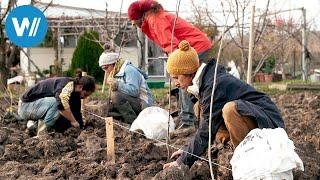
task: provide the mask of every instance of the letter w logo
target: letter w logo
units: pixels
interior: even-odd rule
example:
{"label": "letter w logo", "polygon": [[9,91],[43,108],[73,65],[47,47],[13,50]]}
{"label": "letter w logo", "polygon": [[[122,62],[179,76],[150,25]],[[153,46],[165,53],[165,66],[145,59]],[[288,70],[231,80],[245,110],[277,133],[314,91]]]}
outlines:
{"label": "letter w logo", "polygon": [[25,29],[29,30],[29,32],[28,36],[30,37],[32,36],[33,38],[36,34],[38,30],[39,25],[41,18],[33,18],[32,25],[31,23],[31,28],[28,27],[30,27],[30,23],[28,18],[26,17],[24,17],[20,26],[17,18],[12,18],[12,20],[17,36],[22,37],[25,31]]}

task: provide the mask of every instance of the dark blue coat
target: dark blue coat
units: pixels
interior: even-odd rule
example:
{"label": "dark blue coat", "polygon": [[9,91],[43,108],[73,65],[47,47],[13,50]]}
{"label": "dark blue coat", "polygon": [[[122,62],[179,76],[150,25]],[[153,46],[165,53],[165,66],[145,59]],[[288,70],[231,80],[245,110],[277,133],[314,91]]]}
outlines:
{"label": "dark blue coat", "polygon": [[[239,114],[246,116],[251,116],[256,121],[259,128],[275,128],[280,127],[284,128],[284,123],[279,110],[267,95],[256,90],[251,86],[227,73],[223,66],[218,65],[217,78],[215,93],[214,96],[212,116],[212,140],[214,140],[218,129],[223,122],[222,111],[223,106],[228,102],[234,101],[236,103]],[[204,153],[208,146],[208,131],[210,108],[210,101],[214,76],[216,60],[212,60],[207,65],[202,72],[200,77],[199,102],[202,110],[200,124],[199,128],[194,137],[189,144],[186,150],[191,153],[199,156]],[[178,161],[190,166],[197,160],[197,158],[186,153],[184,153],[179,157]]]}

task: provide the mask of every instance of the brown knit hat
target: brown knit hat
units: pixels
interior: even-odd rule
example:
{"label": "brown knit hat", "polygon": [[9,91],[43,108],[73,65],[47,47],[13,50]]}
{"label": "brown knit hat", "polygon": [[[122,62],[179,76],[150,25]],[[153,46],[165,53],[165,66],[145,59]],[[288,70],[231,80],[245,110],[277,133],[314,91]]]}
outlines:
{"label": "brown knit hat", "polygon": [[196,51],[193,47],[191,47],[188,41],[184,40],[179,43],[179,49],[177,49],[172,53],[170,55],[167,62],[167,69],[168,73],[172,75],[176,75],[191,74],[196,72],[199,67],[199,62],[198,55]]}

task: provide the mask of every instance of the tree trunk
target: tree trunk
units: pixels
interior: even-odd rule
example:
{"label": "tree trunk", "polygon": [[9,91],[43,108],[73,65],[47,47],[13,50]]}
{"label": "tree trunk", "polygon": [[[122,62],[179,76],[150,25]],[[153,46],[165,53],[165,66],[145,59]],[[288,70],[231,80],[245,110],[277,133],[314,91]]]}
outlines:
{"label": "tree trunk", "polygon": [[285,69],[284,70],[284,65],[286,61],[287,60],[283,60],[283,62],[281,64],[282,80],[286,80]]}
{"label": "tree trunk", "polygon": [[3,27],[1,25],[0,27],[0,91],[4,91],[6,89],[7,85],[7,81],[9,72],[7,67],[6,58],[5,49],[6,43],[4,39],[5,36],[3,31]]}
{"label": "tree trunk", "polygon": [[246,79],[245,73],[246,67],[247,62],[245,57],[244,50],[241,48],[239,48],[239,49],[241,53],[241,59],[240,74],[240,79]]}
{"label": "tree trunk", "polygon": [[56,28],[54,33],[53,34],[53,45],[55,53],[54,68],[54,72],[52,73],[59,76],[62,75],[61,61],[61,57],[60,36],[59,28]]}
{"label": "tree trunk", "polygon": [[145,38],[144,34],[138,29],[137,30],[137,37],[138,53],[138,67],[143,70],[146,70],[145,53],[145,42],[144,38]]}
{"label": "tree trunk", "polygon": [[6,66],[6,60],[5,56],[4,47],[5,46],[1,45],[0,50],[0,91],[2,91],[2,92],[6,89],[7,85],[7,81],[9,72],[7,67]]}

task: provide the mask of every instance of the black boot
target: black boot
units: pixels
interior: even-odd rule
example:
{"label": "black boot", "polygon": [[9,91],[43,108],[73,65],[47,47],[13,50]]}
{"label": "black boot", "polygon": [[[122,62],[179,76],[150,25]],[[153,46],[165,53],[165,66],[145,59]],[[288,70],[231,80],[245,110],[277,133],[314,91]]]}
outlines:
{"label": "black boot", "polygon": [[136,113],[135,112],[132,107],[128,101],[124,102],[126,103],[120,105],[116,107],[118,111],[121,115],[125,123],[132,124],[133,122],[137,117]]}

